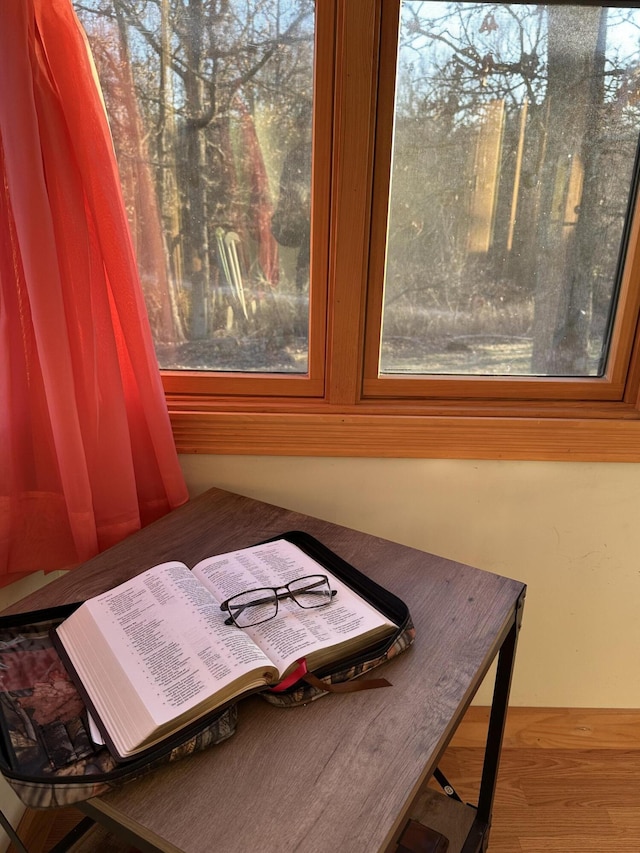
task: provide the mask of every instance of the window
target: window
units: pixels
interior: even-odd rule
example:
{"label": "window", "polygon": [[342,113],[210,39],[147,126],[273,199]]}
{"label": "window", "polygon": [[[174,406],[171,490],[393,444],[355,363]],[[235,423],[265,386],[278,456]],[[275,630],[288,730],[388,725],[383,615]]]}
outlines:
{"label": "window", "polygon": [[637,333],[640,294],[635,210],[640,119],[640,9],[616,7],[397,0],[297,0],[187,3],[183,0],[78,0],[77,7],[91,42],[112,125],[145,293],[178,448],[182,451],[293,454],[640,460]]}

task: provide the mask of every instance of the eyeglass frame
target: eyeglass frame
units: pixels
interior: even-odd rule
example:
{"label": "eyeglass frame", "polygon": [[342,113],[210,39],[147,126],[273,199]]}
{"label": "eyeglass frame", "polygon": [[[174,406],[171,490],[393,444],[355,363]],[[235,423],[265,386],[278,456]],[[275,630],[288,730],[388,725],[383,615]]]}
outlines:
{"label": "eyeglass frame", "polygon": [[[273,587],[259,587],[241,591],[231,596],[220,604],[220,610],[228,612],[230,616],[224,621],[224,625],[234,625],[241,629],[265,623],[276,617],[278,613],[280,600],[290,599],[302,609],[316,609],[330,604],[338,591],[331,588],[328,576],[321,574],[313,574],[292,579],[286,584]],[[234,598],[264,591],[273,592],[275,599],[275,610],[273,614],[265,619],[242,626],[238,625],[231,611],[229,604]],[[295,597],[294,592],[290,590],[289,585],[312,578],[321,579],[326,583],[330,593],[328,600],[319,604],[309,607],[301,604]],[[242,609],[262,603],[260,599],[249,601]],[[287,590],[280,594],[279,590]],[[298,592],[306,591],[301,588]]]}

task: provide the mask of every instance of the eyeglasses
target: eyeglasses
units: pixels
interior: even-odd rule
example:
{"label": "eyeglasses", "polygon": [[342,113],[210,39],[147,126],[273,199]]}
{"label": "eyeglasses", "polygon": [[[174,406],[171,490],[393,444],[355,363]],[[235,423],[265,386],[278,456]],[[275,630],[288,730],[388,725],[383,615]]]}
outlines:
{"label": "eyeglasses", "polygon": [[252,626],[265,622],[275,617],[278,611],[278,601],[286,599],[291,599],[304,610],[329,605],[338,591],[331,589],[327,575],[311,575],[295,579],[285,585],[269,588],[258,588],[239,593],[229,598],[220,605],[220,609],[229,613],[229,618],[224,621],[226,625],[234,624],[241,628]]}

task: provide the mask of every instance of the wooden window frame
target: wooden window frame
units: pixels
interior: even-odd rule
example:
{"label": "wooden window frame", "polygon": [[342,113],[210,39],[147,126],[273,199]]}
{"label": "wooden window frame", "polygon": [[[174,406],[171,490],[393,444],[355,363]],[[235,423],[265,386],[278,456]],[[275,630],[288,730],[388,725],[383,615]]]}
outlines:
{"label": "wooden window frame", "polygon": [[377,376],[377,335],[366,329],[366,318],[381,316],[381,278],[370,273],[381,268],[384,246],[393,81],[385,71],[395,60],[395,33],[400,0],[318,0],[314,140],[314,203],[311,269],[313,284],[310,312],[309,374],[296,376],[251,375],[164,371],[163,380],[177,448],[180,453],[535,460],[640,461],[640,220],[637,210],[630,229],[628,254],[607,374],[602,378],[568,379],[460,377],[401,378]]}

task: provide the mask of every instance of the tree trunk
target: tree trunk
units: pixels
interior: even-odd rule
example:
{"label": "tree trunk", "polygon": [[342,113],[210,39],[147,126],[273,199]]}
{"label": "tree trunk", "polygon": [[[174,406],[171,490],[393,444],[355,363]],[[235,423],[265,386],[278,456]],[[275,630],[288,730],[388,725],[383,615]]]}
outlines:
{"label": "tree trunk", "polygon": [[606,9],[585,7],[549,6],[548,11],[548,75],[545,130],[546,150],[541,179],[541,200],[537,232],[536,279],[532,368],[534,373],[544,375],[585,375],[587,362],[591,296],[593,284],[591,272],[594,244],[597,233],[595,187],[596,140],[603,93],[602,79]]}
{"label": "tree trunk", "polygon": [[182,256],[179,237],[181,232],[179,196],[177,190],[176,155],[177,135],[174,108],[174,95],[170,62],[170,23],[169,18],[170,0],[161,0],[160,10],[161,20],[161,46],[159,58],[160,68],[159,97],[159,114],[157,136],[157,145],[159,172],[156,182],[159,208],[163,224],[164,244],[169,281],[168,295],[175,333],[175,340],[183,342],[185,338],[179,304],[179,295],[182,289],[183,271]]}
{"label": "tree trunk", "polygon": [[206,152],[205,125],[202,120],[204,112],[204,60],[203,39],[205,20],[202,0],[192,0],[185,9],[189,17],[185,89],[187,119],[184,130],[184,169],[186,205],[184,226],[185,244],[185,265],[190,282],[192,299],[191,312],[192,320],[191,335],[195,340],[207,337],[209,331],[208,316],[208,305],[210,289],[210,271],[206,187],[205,183],[206,167]]}

